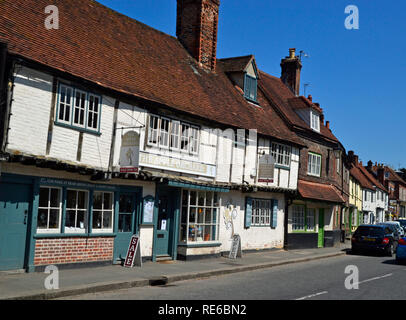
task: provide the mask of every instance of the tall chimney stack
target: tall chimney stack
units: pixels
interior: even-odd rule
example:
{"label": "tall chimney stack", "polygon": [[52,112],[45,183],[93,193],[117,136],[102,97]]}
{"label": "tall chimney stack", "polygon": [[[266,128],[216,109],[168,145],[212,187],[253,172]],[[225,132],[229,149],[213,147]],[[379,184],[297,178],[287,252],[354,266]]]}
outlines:
{"label": "tall chimney stack", "polygon": [[302,66],[301,62],[299,57],[295,55],[296,49],[292,47],[289,51],[289,56],[284,59],[282,59],[281,64],[282,73],[281,74],[281,79],[290,90],[298,97],[300,93],[300,78]]}
{"label": "tall chimney stack", "polygon": [[198,62],[202,67],[214,71],[216,67],[216,58],[217,44],[218,24],[220,0],[177,0],[177,29],[176,34],[179,40],[186,49]]}

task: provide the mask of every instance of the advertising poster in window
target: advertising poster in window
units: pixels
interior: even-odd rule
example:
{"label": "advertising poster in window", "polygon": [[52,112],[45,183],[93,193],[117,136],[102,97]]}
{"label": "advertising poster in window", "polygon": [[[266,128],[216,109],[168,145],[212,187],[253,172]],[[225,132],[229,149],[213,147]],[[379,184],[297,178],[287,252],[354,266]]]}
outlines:
{"label": "advertising poster in window", "polygon": [[121,173],[134,173],[138,172],[139,168],[139,134],[131,130],[122,136],[122,140],[120,154],[120,160],[119,164]]}
{"label": "advertising poster in window", "polygon": [[274,181],[274,174],[275,162],[274,158],[270,155],[265,154],[259,156],[258,169],[258,182],[263,183],[273,183]]}

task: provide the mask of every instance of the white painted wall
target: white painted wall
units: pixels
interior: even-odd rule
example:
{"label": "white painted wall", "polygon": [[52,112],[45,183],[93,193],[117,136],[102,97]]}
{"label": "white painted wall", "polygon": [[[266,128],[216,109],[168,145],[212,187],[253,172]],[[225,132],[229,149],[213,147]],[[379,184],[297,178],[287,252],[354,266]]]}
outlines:
{"label": "white painted wall", "polygon": [[[230,193],[221,193],[221,202],[222,206],[220,210],[220,227],[219,240],[222,244],[221,247],[221,251],[230,251],[232,240],[232,229],[227,227],[225,216],[226,218],[225,212],[227,204],[231,204],[236,211],[237,215],[233,222],[235,233],[241,235],[242,249],[244,250],[274,248],[283,248],[284,232],[284,210],[285,206],[284,195],[280,193],[273,193],[261,192],[249,194],[242,193],[238,191],[231,191]],[[277,226],[274,230],[270,227],[258,227],[252,226],[248,229],[244,229],[245,221],[245,198],[248,197],[266,199],[278,199],[278,211]]]}
{"label": "white painted wall", "polygon": [[[15,85],[11,110],[8,151],[17,151],[38,156],[47,156],[46,151],[52,99],[52,87],[53,77],[45,73],[25,67],[19,66],[15,74]],[[79,138],[79,131],[72,128],[66,128],[53,124],[52,140],[49,157],[103,169],[108,169],[113,123],[114,99],[104,96],[102,98],[100,127],[101,135],[96,135],[88,133],[83,133],[83,140],[81,161],[76,161],[77,157]]]}

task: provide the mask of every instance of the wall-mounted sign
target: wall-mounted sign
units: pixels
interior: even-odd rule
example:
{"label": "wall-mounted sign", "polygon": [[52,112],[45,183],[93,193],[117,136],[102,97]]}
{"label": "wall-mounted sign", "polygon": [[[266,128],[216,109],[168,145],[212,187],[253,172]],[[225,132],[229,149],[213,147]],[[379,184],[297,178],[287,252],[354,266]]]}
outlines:
{"label": "wall-mounted sign", "polygon": [[206,164],[199,162],[181,159],[171,157],[161,154],[156,154],[144,152],[140,151],[140,166],[143,166],[160,169],[187,173],[196,174],[203,176],[214,177],[216,176],[216,169],[215,165]]}
{"label": "wall-mounted sign", "polygon": [[140,141],[139,134],[131,130],[122,136],[122,140],[120,152],[120,158],[119,162],[120,168],[120,172],[125,173],[134,172],[138,172],[139,168],[139,143]]}
{"label": "wall-mounted sign", "polygon": [[267,154],[259,156],[258,167],[258,182],[267,183],[273,183],[274,181],[274,177],[275,161],[272,155],[265,155]]}
{"label": "wall-mounted sign", "polygon": [[131,238],[129,246],[124,264],[124,267],[128,267],[131,268],[135,265],[142,267],[142,260],[141,253],[139,236],[134,234]]}
{"label": "wall-mounted sign", "polygon": [[142,224],[151,224],[151,226],[154,222],[154,214],[155,198],[152,196],[146,196],[143,201],[143,207]]}

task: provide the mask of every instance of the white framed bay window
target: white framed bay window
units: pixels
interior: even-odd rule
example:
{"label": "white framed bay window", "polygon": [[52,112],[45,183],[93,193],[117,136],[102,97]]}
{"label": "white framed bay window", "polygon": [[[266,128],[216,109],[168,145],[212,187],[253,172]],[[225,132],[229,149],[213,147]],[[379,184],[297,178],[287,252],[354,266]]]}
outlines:
{"label": "white framed bay window", "polygon": [[176,120],[171,119],[150,114],[148,122],[148,130],[147,145],[151,147],[155,147],[188,153],[192,155],[198,155],[199,151],[200,135],[200,128],[196,126]]}
{"label": "white framed bay window", "polygon": [[210,191],[187,190],[185,188],[182,192],[182,206],[180,226],[180,242],[187,243],[218,241],[219,237],[219,221],[220,201],[218,193]]}

